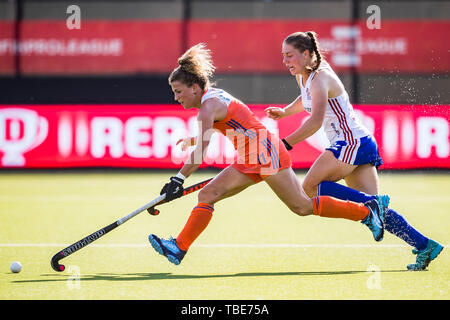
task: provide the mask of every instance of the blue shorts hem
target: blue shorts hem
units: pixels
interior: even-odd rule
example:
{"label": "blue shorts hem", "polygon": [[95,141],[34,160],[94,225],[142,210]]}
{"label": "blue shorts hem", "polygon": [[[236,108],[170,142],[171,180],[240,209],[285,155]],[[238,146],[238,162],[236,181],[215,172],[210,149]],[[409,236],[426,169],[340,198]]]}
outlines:
{"label": "blue shorts hem", "polygon": [[[359,165],[370,164],[374,166],[378,169],[383,163],[383,161],[379,153],[377,144],[375,140],[372,136],[367,136],[359,139],[360,140],[360,144],[353,162],[348,164]],[[335,143],[326,149],[332,152],[335,157],[340,160],[341,151],[343,147],[348,145],[348,142],[344,141],[336,141]]]}

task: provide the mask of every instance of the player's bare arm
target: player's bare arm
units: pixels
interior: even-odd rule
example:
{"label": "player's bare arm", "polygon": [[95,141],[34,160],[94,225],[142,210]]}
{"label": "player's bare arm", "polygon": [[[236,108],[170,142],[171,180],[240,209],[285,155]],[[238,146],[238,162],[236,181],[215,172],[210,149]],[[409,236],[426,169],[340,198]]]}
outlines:
{"label": "player's bare arm", "polygon": [[299,95],[295,100],[285,107],[284,108],[276,107],[269,107],[264,110],[266,112],[267,116],[275,120],[278,120],[282,118],[290,116],[303,111],[304,109],[302,102],[301,95]]}
{"label": "player's bare arm", "polygon": [[227,110],[225,105],[216,99],[209,99],[203,103],[197,116],[199,132],[197,139],[196,146],[180,171],[186,178],[196,171],[202,162],[207,151],[212,135],[214,131],[213,127],[214,121],[222,120],[226,115]]}
{"label": "player's bare arm", "polygon": [[312,135],[321,128],[324,119],[328,96],[328,85],[329,79],[327,73],[319,72],[314,78],[311,83],[312,111],[311,116],[294,132],[290,135],[284,139],[292,146],[306,139]]}

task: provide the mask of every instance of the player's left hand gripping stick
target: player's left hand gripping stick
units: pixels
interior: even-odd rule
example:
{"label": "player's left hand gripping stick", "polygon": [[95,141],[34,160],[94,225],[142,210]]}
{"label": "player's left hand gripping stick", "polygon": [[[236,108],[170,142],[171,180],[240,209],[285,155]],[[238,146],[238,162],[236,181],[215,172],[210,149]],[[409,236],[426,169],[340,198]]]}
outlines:
{"label": "player's left hand gripping stick", "polygon": [[[183,195],[181,196],[184,196],[191,193],[196,191],[202,188],[212,180],[212,178],[186,188],[183,191]],[[147,211],[149,214],[155,216],[160,214],[160,210],[156,209],[155,206],[153,206],[149,208],[148,207]],[[164,200],[157,204],[159,205],[167,202],[168,201]]]}
{"label": "player's left hand gripping stick", "polygon": [[[145,210],[149,210],[159,215],[159,210],[155,209],[155,206],[165,203],[165,193],[156,198],[150,202],[129,214],[125,216],[113,223],[93,233],[60,251],[53,256],[51,260],[51,265],[54,270],[58,272],[61,272],[65,270],[65,266],[59,263],[60,260],[70,255],[86,246],[113,230],[120,225],[124,223],[137,215]],[[196,184],[186,188],[184,190],[183,196],[187,195],[201,189],[209,183],[212,179],[212,178]]]}

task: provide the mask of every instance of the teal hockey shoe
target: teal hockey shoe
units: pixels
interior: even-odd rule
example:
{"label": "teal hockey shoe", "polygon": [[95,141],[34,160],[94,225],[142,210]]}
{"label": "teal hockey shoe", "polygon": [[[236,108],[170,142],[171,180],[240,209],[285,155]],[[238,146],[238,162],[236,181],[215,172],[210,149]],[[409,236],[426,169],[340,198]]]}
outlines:
{"label": "teal hockey shoe", "polygon": [[380,210],[379,216],[384,226],[385,222],[385,215],[389,205],[390,199],[391,198],[387,195],[376,195],[376,199],[378,203]]}
{"label": "teal hockey shoe", "polygon": [[422,250],[413,249],[412,253],[417,255],[416,259],[416,263],[407,265],[407,269],[411,271],[418,271],[425,270],[431,261],[435,259],[440,253],[444,247],[440,244],[430,239],[429,240],[426,248]]}
{"label": "teal hockey shoe", "polygon": [[382,240],[384,235],[384,224],[379,214],[384,215],[382,208],[379,204],[378,199],[374,199],[364,203],[364,206],[369,209],[369,215],[360,222],[365,225],[369,228],[372,233],[374,238],[377,242]]}

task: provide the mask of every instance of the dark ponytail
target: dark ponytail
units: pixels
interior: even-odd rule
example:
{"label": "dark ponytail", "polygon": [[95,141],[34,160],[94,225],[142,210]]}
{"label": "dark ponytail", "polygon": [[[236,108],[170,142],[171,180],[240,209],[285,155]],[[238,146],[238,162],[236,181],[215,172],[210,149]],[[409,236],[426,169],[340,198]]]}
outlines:
{"label": "dark ponytail", "polygon": [[296,32],[289,35],[284,41],[286,43],[292,45],[302,53],[306,50],[309,50],[310,54],[314,53],[316,57],[316,61],[315,65],[311,68],[313,71],[318,69],[323,59],[319,45],[316,35],[315,31],[309,31],[305,33],[303,32]]}
{"label": "dark ponytail", "polygon": [[305,33],[310,37],[313,51],[315,53],[316,57],[316,63],[314,67],[312,69],[313,71],[318,69],[322,60],[322,54],[321,56],[319,45],[316,37],[316,33],[313,31],[309,31]]}

